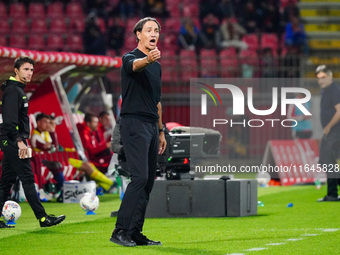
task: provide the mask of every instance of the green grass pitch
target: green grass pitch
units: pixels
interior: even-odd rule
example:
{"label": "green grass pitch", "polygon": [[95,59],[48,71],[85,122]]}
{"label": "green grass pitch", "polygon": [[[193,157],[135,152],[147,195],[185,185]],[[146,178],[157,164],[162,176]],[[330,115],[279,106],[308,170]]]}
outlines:
{"label": "green grass pitch", "polygon": [[[167,255],[192,254],[214,255],[231,254],[339,254],[340,226],[340,202],[317,203],[316,199],[326,194],[326,185],[319,190],[312,186],[272,187],[258,189],[259,195],[258,199],[264,203],[264,207],[258,207],[258,216],[231,218],[198,218],[146,219],[144,232],[149,238],[162,241],[164,246],[152,247],[134,247],[130,248],[117,246],[109,240],[116,218],[110,218],[110,212],[118,209],[120,202],[118,195],[107,194],[100,197],[100,205],[96,215],[87,216],[78,204],[44,203],[47,213],[66,214],[67,218],[63,223],[55,227],[44,229],[40,227],[27,203],[21,203],[22,215],[18,221],[15,229],[0,229],[0,255],[57,254],[94,254],[98,255],[113,254],[163,254]],[[287,208],[287,203],[293,203],[293,207]]]}

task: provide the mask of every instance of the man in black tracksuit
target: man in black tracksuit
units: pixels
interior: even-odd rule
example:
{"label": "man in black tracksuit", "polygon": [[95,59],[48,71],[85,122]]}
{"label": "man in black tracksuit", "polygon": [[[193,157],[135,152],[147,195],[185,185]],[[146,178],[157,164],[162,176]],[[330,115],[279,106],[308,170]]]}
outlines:
{"label": "man in black tracksuit", "polygon": [[141,233],[144,223],[145,213],[149,198],[154,182],[157,163],[157,153],[161,154],[165,151],[166,143],[162,123],[161,114],[162,112],[160,100],[161,90],[161,67],[157,60],[160,59],[160,52],[156,46],[159,37],[160,27],[159,23],[153,18],[148,17],[138,21],[134,28],[134,32],[137,38],[138,44],[137,48],[123,56],[121,72],[122,96],[123,99],[121,109],[121,137],[130,174],[131,174],[131,181],[128,186],[124,195],[118,214],[115,228],[110,239],[114,243],[125,246],[148,245],[160,245],[162,243],[150,240]]}
{"label": "man in black tracksuit", "polygon": [[[40,202],[34,184],[35,180],[31,167],[26,139],[29,138],[30,130],[28,112],[28,99],[24,91],[27,82],[30,82],[33,74],[34,61],[31,58],[22,56],[16,59],[14,63],[14,68],[15,76],[8,79],[1,87],[3,93],[1,105],[2,122],[0,132],[0,145],[3,152],[2,171],[2,175],[0,181],[0,208],[2,209],[5,202],[9,194],[11,186],[14,184],[17,176],[21,180],[25,195],[36,217],[39,221],[41,227],[48,227],[59,224],[65,219],[64,215],[57,217],[51,215],[47,215],[44,208]],[[0,220],[0,228],[6,228],[10,227]]]}
{"label": "man in black tracksuit", "polygon": [[323,136],[320,144],[319,161],[320,166],[324,171],[327,170],[327,187],[328,185],[327,195],[323,198],[317,200],[318,202],[331,201],[339,201],[338,196],[338,185],[340,185],[340,178],[339,167],[337,164],[337,159],[339,155],[340,147],[340,88],[333,82],[332,73],[324,64],[316,68],[316,75],[319,84],[322,90],[321,93],[321,110],[320,114],[321,118],[321,122],[323,129]]}

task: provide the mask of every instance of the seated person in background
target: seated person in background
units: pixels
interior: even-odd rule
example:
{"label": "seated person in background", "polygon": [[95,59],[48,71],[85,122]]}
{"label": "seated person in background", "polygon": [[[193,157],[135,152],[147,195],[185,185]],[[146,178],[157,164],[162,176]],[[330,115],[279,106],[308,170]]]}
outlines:
{"label": "seated person in background", "polygon": [[285,44],[287,47],[291,47],[295,48],[298,52],[299,53],[303,53],[307,54],[308,53],[308,49],[307,36],[305,32],[304,26],[301,22],[299,18],[300,17],[291,17],[291,22],[287,23],[286,27],[285,36]]}
{"label": "seated person in background", "polygon": [[[47,152],[55,152],[57,147],[55,139],[54,144],[53,145],[53,141],[50,135],[49,130],[51,130],[50,123],[51,125],[51,117],[44,113],[39,113],[36,118],[37,126],[34,130],[31,140],[31,144],[34,151],[38,152],[42,151]],[[42,163],[52,172],[55,179],[57,183],[56,185],[57,191],[61,191],[62,188],[65,181],[63,174],[63,167],[60,162],[43,160]],[[34,160],[35,165],[35,169],[38,180],[38,185],[41,185],[39,179],[42,174],[38,172],[41,168],[40,160],[37,160],[36,156]],[[39,187],[40,190],[43,187]]]}
{"label": "seated person in background", "polygon": [[220,44],[219,39],[219,21],[216,16],[210,13],[203,19],[202,28],[199,34],[198,40],[198,44],[201,48],[212,49],[217,49]]}
{"label": "seated person in background", "polygon": [[232,18],[224,19],[220,27],[220,37],[221,35],[220,46],[222,48],[231,47],[235,47],[241,49],[241,50],[249,48],[248,47],[248,46],[245,42],[241,41],[241,37],[245,34],[246,34],[246,30],[237,22],[236,18]]}
{"label": "seated person in background", "polygon": [[78,129],[84,148],[87,153],[89,159],[102,173],[106,173],[112,154],[110,150],[111,143],[106,141],[105,140],[103,134],[98,130],[99,122],[98,118],[94,114],[86,113],[84,120],[84,124],[78,125]]}
{"label": "seated person in background", "polygon": [[104,173],[106,173],[111,159],[112,153],[110,150],[111,142],[106,142],[101,132],[98,131],[98,126],[99,120],[95,115],[87,113],[84,119],[84,123],[77,125],[78,129],[82,142],[84,148],[87,153],[90,162],[74,159],[69,159],[70,164],[77,168],[77,169],[85,172],[85,174],[95,181],[100,186],[107,190],[113,185],[113,181],[108,178]]}
{"label": "seated person in background", "polygon": [[193,50],[195,49],[198,39],[199,30],[195,24],[194,23],[193,19],[190,17],[186,17],[183,19],[183,23],[181,25],[179,35],[178,37],[181,48]]}
{"label": "seated person in background", "polygon": [[111,141],[112,131],[113,133],[112,123],[110,115],[107,111],[102,111],[98,116],[99,123],[98,126],[98,131],[101,132],[104,137],[104,139],[106,142],[110,142]]}
{"label": "seated person in background", "polygon": [[56,127],[55,118],[53,115],[50,115],[49,118],[50,118],[50,122],[49,129],[48,131],[51,138],[52,142],[51,141],[52,145],[56,150],[56,152],[57,150],[58,152],[60,147],[63,151],[62,147],[59,146],[58,139],[56,131]]}

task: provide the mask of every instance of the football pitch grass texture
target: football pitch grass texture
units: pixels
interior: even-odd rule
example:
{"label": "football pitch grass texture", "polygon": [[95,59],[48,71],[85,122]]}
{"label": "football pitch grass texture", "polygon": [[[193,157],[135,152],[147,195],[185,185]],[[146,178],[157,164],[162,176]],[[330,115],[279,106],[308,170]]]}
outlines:
{"label": "football pitch grass texture", "polygon": [[[163,246],[134,247],[129,248],[116,245],[109,240],[116,218],[110,218],[111,211],[119,209],[120,201],[118,195],[107,194],[100,197],[100,205],[96,215],[87,216],[78,204],[43,203],[47,212],[58,215],[67,214],[66,220],[58,226],[49,228],[40,228],[38,223],[35,219],[32,211],[27,203],[20,203],[22,214],[18,221],[15,229],[0,229],[0,255],[55,254],[61,255],[68,254],[135,254],[198,254],[211,255],[234,254],[339,254],[340,226],[340,202],[331,202],[317,203],[316,199],[322,197],[327,192],[324,184],[319,191],[313,185],[303,186],[258,188],[259,200],[264,203],[264,207],[258,207],[258,216],[231,218],[227,217],[219,218],[170,218],[146,219],[143,233],[151,239],[162,241]],[[287,203],[293,203],[293,207],[287,207]]]}

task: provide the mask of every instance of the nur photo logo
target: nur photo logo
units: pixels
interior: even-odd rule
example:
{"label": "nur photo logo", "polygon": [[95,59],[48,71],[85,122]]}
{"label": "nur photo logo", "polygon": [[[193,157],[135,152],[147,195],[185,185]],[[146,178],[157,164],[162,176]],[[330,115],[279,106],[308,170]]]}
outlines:
{"label": "nur photo logo", "polygon": [[[258,107],[256,104],[255,89],[252,87],[242,87],[234,84],[222,83],[216,83],[213,85],[209,85],[205,82],[195,81],[195,87],[203,92],[200,96],[200,102],[201,108],[200,115],[203,117],[208,115],[208,95],[209,95],[215,106],[225,107],[228,108],[228,104],[232,103],[232,106],[228,109],[232,109],[232,116],[245,116],[247,114],[253,116],[260,116],[257,118],[246,119],[236,122],[231,119],[225,119],[225,114],[221,115],[221,118],[213,118],[211,127],[216,127],[216,125],[225,125],[227,124],[231,126],[239,125],[253,127],[262,127],[266,123],[267,123],[274,127],[276,123],[280,123],[282,127],[293,127],[297,125],[297,121],[293,119],[289,119],[277,118],[279,114],[275,114],[276,118],[271,118],[278,109],[280,112],[280,116],[284,117],[287,116],[287,109],[289,105],[293,105],[301,111],[303,115],[308,116],[312,115],[304,104],[311,100],[311,92],[305,88],[299,87],[271,86],[267,91],[268,98],[270,98],[266,107]],[[221,109],[212,108],[211,111],[216,111],[214,115],[215,116],[221,112]],[[294,94],[300,94],[305,96],[298,98],[294,97]],[[222,97],[225,101],[228,97],[228,101],[222,102]],[[263,116],[268,117],[266,120]]]}
{"label": "nur photo logo", "polygon": [[197,86],[196,87],[201,90],[205,92],[206,94],[202,94],[201,97],[201,114],[204,115],[208,114],[207,113],[207,95],[208,94],[210,96],[214,102],[215,106],[217,106],[217,102],[216,102],[215,98],[212,93],[208,90],[206,89],[209,89],[215,94],[219,101],[222,107],[222,101],[219,95],[215,89],[211,86],[202,82],[196,82],[202,86],[203,86],[207,88],[204,88]]}

